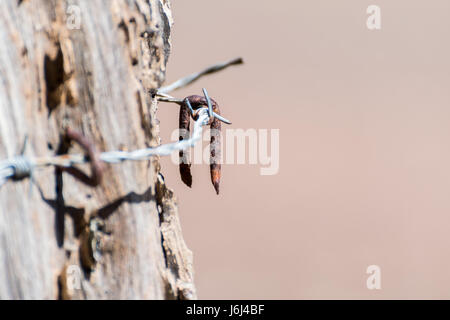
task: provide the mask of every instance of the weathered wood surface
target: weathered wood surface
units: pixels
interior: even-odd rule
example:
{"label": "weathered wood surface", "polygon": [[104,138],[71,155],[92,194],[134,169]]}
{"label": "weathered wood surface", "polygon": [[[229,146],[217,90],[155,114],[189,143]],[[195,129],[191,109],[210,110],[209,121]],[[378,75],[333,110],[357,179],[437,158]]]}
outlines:
{"label": "weathered wood surface", "polygon": [[[100,151],[126,149],[131,150],[159,144],[159,135],[156,117],[157,102],[146,92],[160,86],[164,79],[167,60],[170,52],[171,14],[169,0],[1,0],[0,5],[0,147],[0,160],[19,154],[24,138],[29,136],[25,155],[33,157],[55,154],[62,151],[61,135],[65,126],[79,130],[94,142]],[[6,183],[0,190],[0,299],[54,299],[61,298],[84,299],[133,299],[196,298],[195,289],[192,282],[192,255],[185,245],[179,223],[176,201],[159,174],[159,162],[156,158],[149,162],[126,162],[119,165],[107,165],[103,181],[97,188],[89,187],[67,174],[51,168],[36,171],[30,194],[30,179]],[[80,29],[71,29],[73,14],[70,5],[80,9]],[[74,144],[67,152],[80,154],[81,150]],[[82,166],[83,170],[89,171],[89,166]]]}

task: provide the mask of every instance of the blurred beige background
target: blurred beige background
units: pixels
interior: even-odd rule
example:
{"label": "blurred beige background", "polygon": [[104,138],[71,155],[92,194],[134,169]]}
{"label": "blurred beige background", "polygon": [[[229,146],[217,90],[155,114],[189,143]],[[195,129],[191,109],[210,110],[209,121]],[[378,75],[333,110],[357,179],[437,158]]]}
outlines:
{"label": "blurred beige background", "polygon": [[[168,83],[216,62],[242,55],[247,63],[201,80],[193,86],[173,93],[177,98],[200,93],[203,86],[220,103],[224,115],[233,121],[231,128],[280,129],[280,170],[277,176],[260,176],[258,165],[224,165],[220,196],[216,196],[210,183],[208,164],[193,167],[193,189],[188,189],[180,180],[177,167],[167,157],[162,162],[165,179],[179,197],[181,220],[187,243],[194,253],[197,286],[200,298],[271,298],[278,299],[343,298],[377,299],[406,298],[450,298],[450,2],[446,0],[399,0],[283,1],[253,0],[241,1],[198,0],[182,1],[172,1],[175,24],[173,31],[173,50],[168,67]],[[169,142],[172,131],[178,126],[178,106],[161,103],[159,113],[163,142]],[[366,8],[372,4],[381,6],[382,24],[380,31],[368,31]],[[381,290],[368,290],[366,268],[373,263],[381,268]]]}

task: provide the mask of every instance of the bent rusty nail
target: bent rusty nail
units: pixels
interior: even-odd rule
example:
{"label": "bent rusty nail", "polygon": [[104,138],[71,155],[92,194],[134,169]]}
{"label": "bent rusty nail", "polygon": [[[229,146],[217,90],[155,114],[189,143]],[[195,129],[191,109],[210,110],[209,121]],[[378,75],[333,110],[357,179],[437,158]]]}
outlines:
{"label": "bent rusty nail", "polygon": [[[217,194],[219,194],[219,188],[221,176],[221,166],[220,162],[221,156],[221,123],[219,119],[214,118],[210,125],[211,132],[210,143],[210,169],[211,181]],[[220,115],[220,110],[218,104],[214,102],[214,110],[216,114]]]}
{"label": "bent rusty nail", "polygon": [[[204,90],[205,97],[194,95],[186,97],[180,105],[180,119],[179,126],[180,130],[185,129],[189,134],[189,113],[195,121],[197,120],[199,111],[203,108],[208,107],[208,113],[212,115],[208,123],[209,123],[211,131],[210,142],[210,173],[212,183],[217,194],[219,194],[219,188],[221,176],[221,166],[220,162],[221,156],[221,121],[230,124],[232,123],[221,116],[219,106],[216,101],[210,98],[206,90]],[[191,187],[192,183],[192,177],[190,169],[190,164],[187,158],[187,150],[183,151],[180,151],[180,167],[179,167],[182,180],[184,183]],[[183,137],[180,133],[179,141],[183,140]]]}
{"label": "bent rusty nail", "polygon": [[[179,121],[179,142],[189,137],[190,133],[190,118],[194,111],[190,103],[188,97],[184,101],[180,106]],[[190,167],[192,166],[189,162],[189,149],[184,150],[179,150],[179,161],[180,159],[179,167],[180,175],[182,180],[188,187],[192,187],[192,177]]]}
{"label": "bent rusty nail", "polygon": [[96,151],[94,144],[79,132],[69,128],[67,128],[65,132],[66,138],[70,141],[72,140],[79,144],[84,150],[86,152],[86,156],[89,160],[91,167],[91,175],[90,177],[83,172],[79,169],[75,167],[61,167],[62,170],[72,175],[84,183],[90,186],[95,187],[100,184],[103,175],[104,167],[103,163],[100,159],[99,155]]}

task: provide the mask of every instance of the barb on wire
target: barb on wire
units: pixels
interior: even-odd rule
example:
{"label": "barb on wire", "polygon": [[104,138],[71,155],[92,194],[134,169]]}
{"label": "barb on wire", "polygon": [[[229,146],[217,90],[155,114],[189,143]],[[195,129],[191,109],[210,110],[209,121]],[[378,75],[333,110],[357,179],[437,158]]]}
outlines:
{"label": "barb on wire", "polygon": [[210,117],[213,117],[213,110],[211,100],[208,94],[206,89],[205,88],[201,89],[203,90],[204,95],[207,102],[209,114]]}
{"label": "barb on wire", "polygon": [[226,62],[213,65],[207,68],[202,71],[195,73],[183,78],[176,81],[166,86],[160,88],[157,92],[164,94],[184,87],[194,82],[200,78],[206,75],[214,73],[222,70],[230,66],[234,65],[243,64],[243,58],[239,57]]}
{"label": "barb on wire", "polygon": [[[183,106],[186,102],[187,98],[183,99],[177,99],[167,94],[157,92],[156,94],[158,97],[158,101],[173,103]],[[218,114],[213,111],[212,113],[214,117],[223,122],[229,125],[233,123],[229,120]],[[194,115],[194,111],[192,108],[191,104],[189,102],[188,107],[190,108],[192,117]]]}

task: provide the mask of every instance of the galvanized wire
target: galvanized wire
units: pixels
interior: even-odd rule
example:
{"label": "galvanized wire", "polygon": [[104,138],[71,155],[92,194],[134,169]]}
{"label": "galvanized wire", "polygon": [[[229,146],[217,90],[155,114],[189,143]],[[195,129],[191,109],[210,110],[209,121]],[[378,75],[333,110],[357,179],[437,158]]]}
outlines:
{"label": "galvanized wire", "polygon": [[216,64],[209,67],[199,72],[191,74],[192,75],[187,76],[159,89],[158,92],[164,94],[184,87],[194,82],[200,78],[206,75],[214,73],[222,70],[230,66],[234,65],[243,64],[243,59],[240,57],[232,59],[226,62]]}
{"label": "galvanized wire", "polygon": [[[198,117],[194,124],[193,135],[188,139],[169,144],[161,145],[156,147],[141,149],[129,152],[127,151],[112,151],[104,152],[99,155],[99,159],[103,162],[113,164],[120,163],[124,161],[142,161],[147,160],[154,156],[166,156],[171,154],[176,151],[184,150],[194,146],[197,141],[200,140],[203,131],[202,127],[210,122],[210,117],[214,117],[227,124],[231,124],[230,121],[212,111],[211,103],[208,94],[204,88],[204,93],[208,103],[208,107],[201,108],[197,112]],[[33,171],[39,168],[51,166],[63,167],[68,168],[78,164],[83,164],[90,161],[89,157],[83,154],[54,156],[34,158],[27,157],[23,155],[13,157],[0,162],[0,187],[9,179],[18,180],[32,176]],[[173,103],[182,104],[186,101],[177,99],[169,95],[168,93],[186,86],[206,75],[220,71],[230,66],[244,63],[242,58],[236,58],[226,62],[213,65],[201,71],[178,80],[171,84],[161,88],[156,93],[159,101],[171,102]]]}
{"label": "galvanized wire", "polygon": [[[154,156],[167,156],[176,151],[184,150],[194,146],[196,142],[201,139],[204,125],[208,124],[210,118],[208,108],[202,108],[198,110],[198,117],[194,124],[192,136],[188,139],[155,147],[140,149],[133,151],[112,151],[104,152],[99,155],[100,160],[106,163],[115,164],[127,161],[141,161],[148,160]],[[23,155],[0,161],[0,187],[9,179],[20,179],[31,176],[35,169],[49,166],[68,167],[89,162],[88,156],[81,154],[54,156],[34,158],[30,158]]]}

